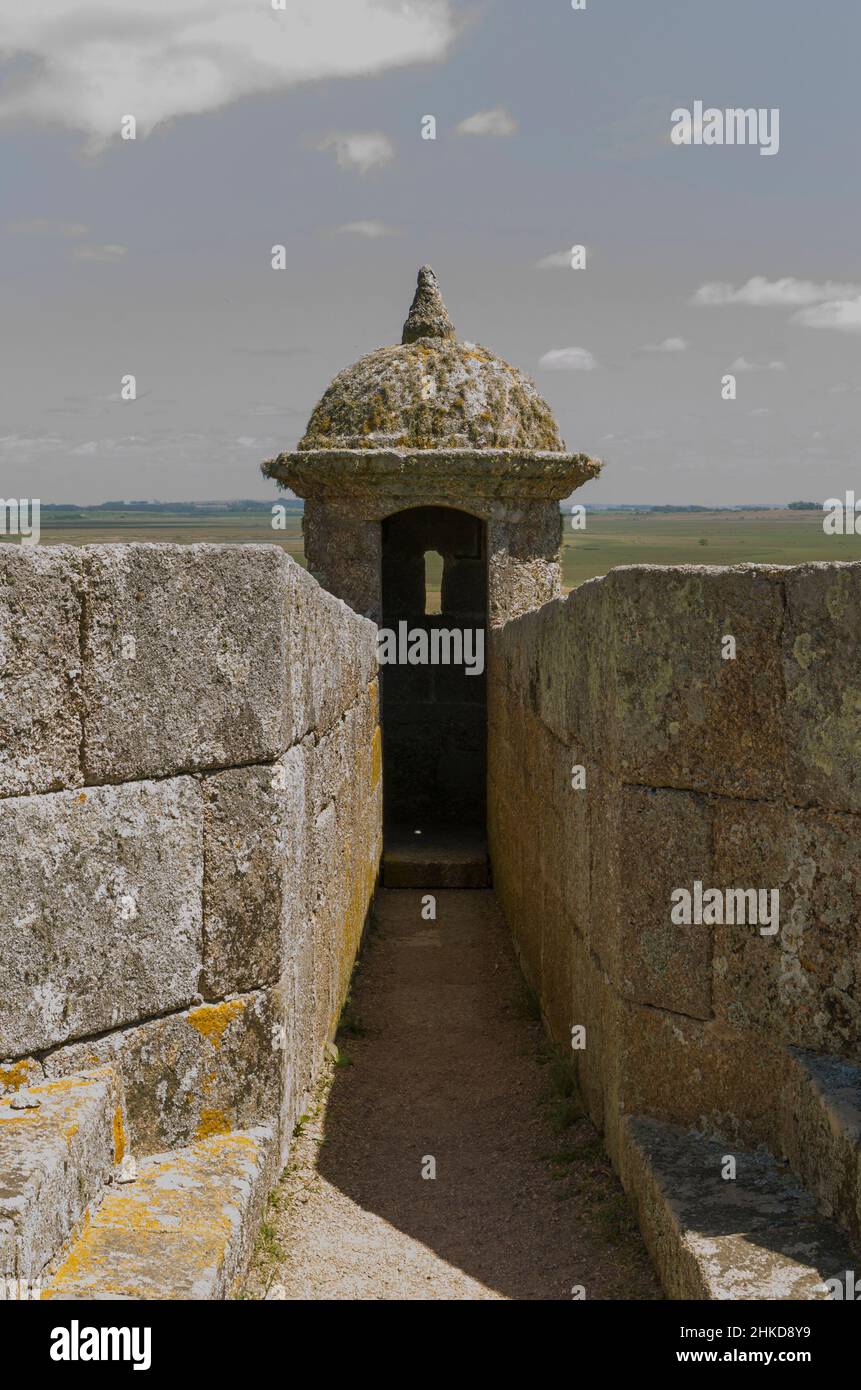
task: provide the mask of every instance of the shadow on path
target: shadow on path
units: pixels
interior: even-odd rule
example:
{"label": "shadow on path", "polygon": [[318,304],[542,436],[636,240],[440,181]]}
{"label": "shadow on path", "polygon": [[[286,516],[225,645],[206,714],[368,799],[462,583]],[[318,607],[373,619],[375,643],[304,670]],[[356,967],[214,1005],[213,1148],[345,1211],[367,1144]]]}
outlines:
{"label": "shadow on path", "polygon": [[[546,1100],[551,1063],[540,1025],[526,1016],[523,985],[493,891],[437,890],[437,922],[422,921],[420,891],[383,889],[377,897],[376,920],[354,982],[348,1030],[338,1038],[342,1056],[321,1111],[306,1126],[275,1199],[281,1209],[272,1219],[281,1256],[266,1274],[258,1262],[249,1287],[254,1297],[275,1281],[277,1296],[293,1299],[571,1299],[574,1285],[583,1285],[588,1299],[661,1297],[644,1249],[590,1123],[581,1119],[557,1134]],[[436,1161],[436,1179],[422,1179],[422,1166],[430,1156]]]}

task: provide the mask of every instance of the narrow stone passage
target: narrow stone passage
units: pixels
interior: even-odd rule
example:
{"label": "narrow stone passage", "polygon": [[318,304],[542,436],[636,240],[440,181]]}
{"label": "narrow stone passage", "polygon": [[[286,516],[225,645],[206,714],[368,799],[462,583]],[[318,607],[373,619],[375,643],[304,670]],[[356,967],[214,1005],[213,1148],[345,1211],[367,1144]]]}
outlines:
{"label": "narrow stone passage", "polygon": [[[314,1111],[301,1127],[289,1168],[273,1193],[245,1296],[296,1299],[571,1299],[574,1286],[583,1286],[587,1300],[661,1297],[637,1229],[592,1125],[580,1115],[570,1084],[570,1064],[550,1050],[523,982],[492,890],[437,890],[437,921],[422,920],[420,891],[383,889],[376,900],[375,921],[362,955],[339,1040],[339,1060],[321,1085]],[[422,1177],[430,1157],[435,1161],[436,1178]]]}

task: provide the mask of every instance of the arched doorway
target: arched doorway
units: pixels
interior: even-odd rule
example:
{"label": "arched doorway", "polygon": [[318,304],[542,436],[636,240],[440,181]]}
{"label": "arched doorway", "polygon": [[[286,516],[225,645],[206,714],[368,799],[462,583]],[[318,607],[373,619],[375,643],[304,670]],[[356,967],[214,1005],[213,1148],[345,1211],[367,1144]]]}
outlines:
{"label": "arched doorway", "polygon": [[463,510],[437,506],[408,509],[389,516],[382,522],[382,628],[397,638],[396,659],[381,664],[384,810],[387,851],[394,845],[443,843],[484,844],[486,808],[486,649],[488,593],[486,524]]}

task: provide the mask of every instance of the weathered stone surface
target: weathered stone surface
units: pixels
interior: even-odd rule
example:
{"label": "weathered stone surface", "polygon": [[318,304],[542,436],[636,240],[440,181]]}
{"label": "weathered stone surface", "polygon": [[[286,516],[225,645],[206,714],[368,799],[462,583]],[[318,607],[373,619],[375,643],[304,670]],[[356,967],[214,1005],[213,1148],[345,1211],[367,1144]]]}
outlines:
{"label": "weathered stone surface", "polygon": [[856,1240],[861,1239],[861,1069],[838,1057],[819,1055],[791,1048],[786,1085],[782,1093],[782,1147],[793,1169],[816,1198],[821,1210],[844,1226]]}
{"label": "weathered stone surface", "polygon": [[351,611],[344,602],[323,590],[308,573],[296,567],[291,612],[291,654],[289,671],[294,717],[290,732],[291,744],[310,731],[320,735],[329,730],[356,701],[366,697],[368,684],[377,679],[379,671],[376,655],[376,626]]}
{"label": "weathered stone surface", "polygon": [[756,927],[730,926],[715,929],[715,1005],[717,1013],[735,1023],[792,1043],[861,1060],[861,867],[858,858],[858,817],[759,803],[720,802],[715,813],[715,883],[722,887],[779,889],[780,929],[776,935],[762,936]]}
{"label": "weathered stone surface", "polygon": [[561,575],[559,561],[562,533],[562,522],[557,503],[553,501],[534,501],[526,503],[494,504],[491,509],[488,531],[489,608],[491,626],[496,627],[533,610],[557,597],[561,591]]}
{"label": "weathered stone surface", "polygon": [[[603,701],[607,714],[604,741],[613,762],[627,780],[654,785],[714,791],[729,795],[775,797],[784,792],[783,686],[779,639],[783,620],[781,571],[755,565],[730,568],[637,566],[616,568],[606,578],[609,624],[600,639],[608,643],[609,686]],[[723,660],[720,643],[726,634],[736,638],[736,659]]]}
{"label": "weathered stone surface", "polygon": [[726,1146],[654,1120],[636,1117],[626,1121],[622,1179],[635,1198],[645,1239],[668,1297],[676,1299],[767,1300],[829,1299],[828,1278],[843,1281],[857,1261],[844,1235],[818,1213],[813,1199],[764,1152],[736,1152],[737,1177],[726,1181],[721,1175]]}
{"label": "weathered stone surface", "polygon": [[403,326],[402,343],[410,343],[422,338],[454,339],[456,335],[439,289],[438,279],[430,265],[420,267],[417,278],[417,286],[408,316]]}
{"label": "weathered stone surface", "polygon": [[139,1163],[136,1183],[110,1191],[45,1285],[42,1297],[51,1300],[134,1299],[224,1299],[230,1296],[247,1265],[268,1186],[273,1178],[274,1137],[268,1128],[258,1127],[242,1132],[210,1138],[178,1152],[156,1154]]}
{"label": "weathered stone surface", "polygon": [[379,521],[357,518],[355,502],[350,498],[327,497],[309,499],[304,508],[302,524],[305,556],[311,573],[324,589],[340,596],[351,608],[379,624],[381,618],[380,568],[381,562],[381,529]]}
{"label": "weathered stone surface", "polygon": [[[68,632],[85,640],[85,677],[67,677],[86,719],[74,729],[75,758],[83,747],[85,775],[120,783],[0,801],[0,857],[8,867],[0,934],[0,1059],[0,1092],[18,1097],[46,1075],[54,1086],[82,1068],[112,1064],[127,1089],[129,1132],[142,1154],[200,1141],[267,1120],[273,1127],[273,1152],[286,1159],[291,1131],[337,1021],[376,881],[381,849],[382,789],[375,630],[275,548],[134,546],[72,552],[76,580]],[[0,1216],[0,1252],[15,1251],[15,1230]],[[19,564],[28,584],[40,568],[29,556]],[[167,780],[126,780],[144,768]],[[40,1111],[21,1109],[22,1125]]]}
{"label": "weathered stone surface", "polygon": [[617,981],[624,997],[693,1017],[707,1018],[711,1011],[712,928],[702,925],[675,925],[671,920],[671,895],[676,888],[692,891],[694,879],[710,882],[712,843],[712,815],[705,799],[682,792],[621,787],[616,796],[615,844],[605,849],[618,855],[618,890],[616,922],[611,929],[618,939]]}
{"label": "weathered stone surface", "polygon": [[200,991],[211,1000],[274,983],[279,978],[305,908],[303,876],[306,827],[304,775],[300,750],[294,748],[273,766],[233,769],[204,779],[204,970]]}
{"label": "weathered stone surface", "polygon": [[163,782],[143,782],[0,801],[0,859],[5,865],[0,943],[0,1055],[15,1057],[79,1036],[98,1032],[188,1003],[196,993],[201,961],[202,810],[199,788],[193,779],[182,777]]}
{"label": "weathered stone surface", "polygon": [[615,1158],[618,1152],[618,1125],[625,1114],[650,1114],[667,1121],[693,1127],[743,1146],[767,1145],[777,1151],[779,1136],[777,1104],[786,1072],[786,1051],[760,1035],[733,1027],[720,1020],[701,1020],[624,1001],[614,991],[611,999],[603,1001],[603,1082],[607,1097],[608,1145]]}
{"label": "weathered stone surface", "polygon": [[[122,1114],[122,1099],[117,1077],[110,1067],[31,1086],[26,1096],[37,1104],[32,1108],[13,1110],[11,1097],[0,1099],[0,1232],[7,1223],[14,1239],[8,1241],[5,1253],[6,1266],[0,1263],[0,1276],[36,1281],[84,1215],[89,1203],[98,1198],[123,1155],[125,1141]],[[0,1234],[0,1261],[4,1259],[2,1238]]]}
{"label": "weathered stone surface", "polygon": [[313,411],[299,448],[301,452],[325,449],[509,449],[556,452],[565,450],[550,409],[533,384],[516,369],[478,345],[422,337],[408,343],[378,348],[338,374]]}
{"label": "weathered stone surface", "polygon": [[44,1059],[47,1076],[64,1076],[87,1067],[112,1065],[122,1078],[127,1105],[128,1127],[136,1154],[148,1154],[194,1142],[263,1121],[276,1122],[283,1092],[283,1075],[287,1034],[283,992],[280,986],[213,1004],[206,1004],[115,1033],[59,1049]]}
{"label": "weathered stone surface", "polygon": [[79,552],[71,547],[23,547],[4,543],[0,548],[0,795],[19,795],[76,786],[83,780],[80,764],[81,727],[78,690],[81,667],[79,636],[81,620],[81,569]]}
{"label": "weathered stone surface", "polygon": [[785,570],[786,614],[783,647],[784,674],[786,683],[786,729],[792,799],[803,804],[812,801],[831,808],[861,812],[861,562],[812,564]]}
{"label": "weathered stone surface", "polygon": [[401,344],[377,349],[338,374],[315,408],[298,449],[411,447],[425,449],[441,447],[502,447],[556,451],[564,449],[552,413],[531,381],[475,343],[458,343],[433,271],[426,265],[419,272],[416,294],[404,326]]}
{"label": "weathered stone surface", "polygon": [[31,1057],[15,1060],[9,1059],[5,1061],[0,1061],[0,1096],[13,1094],[20,1089],[29,1087],[40,1082],[45,1078],[41,1063],[36,1059]]}
{"label": "weathered stone surface", "polygon": [[88,781],[113,781],[273,759],[288,745],[292,716],[283,675],[294,655],[291,646],[292,605],[299,569],[278,546],[136,545],[84,548],[88,589],[84,684],[86,707],[85,765]]}
{"label": "weathered stone surface", "polygon": [[[730,1142],[785,1151],[843,1222],[858,1222],[852,1124],[838,1134],[833,1104],[813,1097],[815,1087],[787,1086],[787,1042],[861,1061],[859,878],[856,873],[857,815],[791,804],[796,800],[851,804],[854,783],[835,771],[831,795],[823,789],[835,766],[822,751],[832,746],[853,766],[852,664],[858,648],[852,602],[858,566],[797,569],[619,569],[493,634],[489,681],[489,835],[495,887],[553,1037],[563,1043],[568,1022],[585,1024],[588,1046],[577,1056],[580,1091],[617,1164],[622,1156],[624,1116],[639,1112],[708,1131]],[[706,888],[780,890],[780,936],[760,936],[757,926],[674,926],[670,921],[672,889],[692,890],[696,879]],[[566,760],[586,768],[587,791],[567,796],[558,775]],[[815,705],[817,716],[792,751],[797,721]],[[737,639],[736,661],[721,661],[724,635]],[[847,667],[829,659],[844,640]],[[797,589],[784,614],[783,590]]]}
{"label": "weathered stone surface", "polygon": [[358,746],[367,750],[372,726],[369,709],[352,709],[341,723],[320,739],[303,741],[309,824],[304,873],[308,894],[308,914],[312,925],[314,1022],[311,1032],[317,1049],[333,1035],[372,894],[378,865],[379,833],[377,826],[379,765],[373,757],[357,768],[353,752]]}

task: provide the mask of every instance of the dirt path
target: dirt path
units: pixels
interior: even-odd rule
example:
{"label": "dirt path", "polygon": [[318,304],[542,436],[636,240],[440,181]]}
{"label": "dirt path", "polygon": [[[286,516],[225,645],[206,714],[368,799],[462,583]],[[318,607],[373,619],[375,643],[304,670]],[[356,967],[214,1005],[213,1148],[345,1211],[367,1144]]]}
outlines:
{"label": "dirt path", "polygon": [[[583,1285],[587,1299],[661,1297],[638,1234],[591,1123],[579,1116],[567,1059],[559,1061],[548,1047],[525,989],[492,891],[436,891],[437,922],[422,921],[419,891],[381,891],[339,1040],[339,1064],[330,1068],[295,1146],[290,1166],[273,1194],[245,1296],[304,1299],[571,1299],[573,1286]],[[435,1159],[436,1178],[422,1178],[429,1169]]]}

